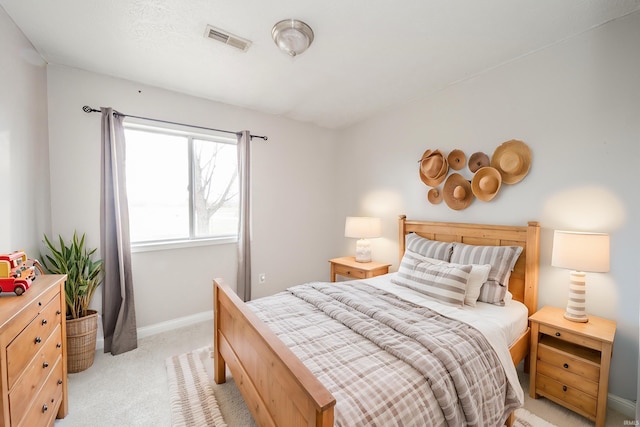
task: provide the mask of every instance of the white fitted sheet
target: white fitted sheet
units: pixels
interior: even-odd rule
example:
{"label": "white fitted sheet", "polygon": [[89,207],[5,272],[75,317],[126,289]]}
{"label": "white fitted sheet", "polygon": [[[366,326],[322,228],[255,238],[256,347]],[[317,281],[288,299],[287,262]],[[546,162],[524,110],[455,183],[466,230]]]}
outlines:
{"label": "white fitted sheet", "polygon": [[432,309],[443,315],[460,320],[483,329],[488,328],[499,331],[504,341],[510,346],[526,331],[528,324],[528,311],[525,305],[510,298],[510,293],[505,300],[505,306],[499,306],[492,304],[478,302],[476,307],[465,306],[460,308],[442,304],[429,298],[424,295],[405,287],[397,285],[391,282],[391,278],[398,273],[390,273],[385,275],[363,280],[362,281],[389,292],[412,302]]}

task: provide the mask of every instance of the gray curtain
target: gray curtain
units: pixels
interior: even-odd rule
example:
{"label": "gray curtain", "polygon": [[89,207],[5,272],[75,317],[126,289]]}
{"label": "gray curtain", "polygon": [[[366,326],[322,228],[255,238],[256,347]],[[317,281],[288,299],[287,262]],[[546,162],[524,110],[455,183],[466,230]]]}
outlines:
{"label": "gray curtain", "polygon": [[137,348],[137,332],[132,279],[128,208],[125,173],[125,142],[122,116],[115,114],[112,108],[101,108],[102,116],[101,195],[101,255],[103,260],[105,274],[102,289],[102,316],[104,335],[104,351],[116,355]]}
{"label": "gray curtain", "polygon": [[240,298],[244,301],[249,301],[251,298],[251,229],[250,206],[250,145],[251,137],[249,131],[242,131],[238,136],[238,162],[239,196],[240,208],[239,219],[238,248],[237,292]]}

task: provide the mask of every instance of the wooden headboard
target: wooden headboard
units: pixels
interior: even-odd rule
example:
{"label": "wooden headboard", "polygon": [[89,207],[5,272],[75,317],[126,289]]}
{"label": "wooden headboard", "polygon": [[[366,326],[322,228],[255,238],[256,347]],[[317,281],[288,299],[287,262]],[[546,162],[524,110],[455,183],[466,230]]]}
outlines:
{"label": "wooden headboard", "polygon": [[399,220],[399,255],[401,259],[405,251],[405,235],[414,232],[421,236],[432,240],[448,242],[457,242],[474,245],[499,246],[523,246],[523,251],[518,260],[510,277],[508,288],[514,299],[524,303],[527,307],[530,316],[537,310],[539,259],[539,243],[540,227],[538,222],[529,222],[527,226],[516,226],[469,224],[446,222],[433,222],[413,220],[407,220],[405,215],[400,215]]}

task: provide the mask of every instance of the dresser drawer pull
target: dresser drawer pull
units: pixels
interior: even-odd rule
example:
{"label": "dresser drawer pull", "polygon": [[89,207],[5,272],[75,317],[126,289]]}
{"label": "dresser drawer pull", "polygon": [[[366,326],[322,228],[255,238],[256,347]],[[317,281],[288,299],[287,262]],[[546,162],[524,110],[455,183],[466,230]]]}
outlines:
{"label": "dresser drawer pull", "polygon": [[41,337],[37,336],[39,337],[36,337],[34,341],[35,341],[35,344],[38,344],[42,342],[42,341]]}
{"label": "dresser drawer pull", "polygon": [[566,392],[568,388],[567,388],[566,384],[565,386],[564,384],[562,388],[564,392]]}
{"label": "dresser drawer pull", "polygon": [[56,315],[60,315],[61,314],[61,310],[57,310],[56,313]]}
{"label": "dresser drawer pull", "polygon": [[42,325],[46,325],[48,323],[46,319],[42,319],[41,323]]}
{"label": "dresser drawer pull", "polygon": [[560,332],[556,332],[555,335],[556,337],[560,337],[561,335],[561,333]]}
{"label": "dresser drawer pull", "polygon": [[57,383],[59,385],[61,385],[63,383],[62,379],[59,379]]}
{"label": "dresser drawer pull", "polygon": [[45,413],[48,409],[48,407],[45,403],[42,407],[42,413]]}
{"label": "dresser drawer pull", "polygon": [[42,306],[42,302],[40,300],[38,303],[38,306]]}
{"label": "dresser drawer pull", "polygon": [[566,370],[567,369],[569,368],[569,365],[566,363],[564,363],[563,366]]}
{"label": "dresser drawer pull", "polygon": [[61,348],[62,346],[62,344],[61,343],[57,343],[56,348]]}
{"label": "dresser drawer pull", "polygon": [[43,364],[43,369],[45,369],[49,367],[48,361],[47,363],[46,360]]}

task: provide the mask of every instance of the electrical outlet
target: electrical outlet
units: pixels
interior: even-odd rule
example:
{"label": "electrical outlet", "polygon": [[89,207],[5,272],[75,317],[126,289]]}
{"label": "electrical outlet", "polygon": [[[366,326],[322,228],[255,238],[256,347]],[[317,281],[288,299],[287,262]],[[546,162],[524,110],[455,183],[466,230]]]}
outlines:
{"label": "electrical outlet", "polygon": [[265,273],[261,273],[258,275],[259,283],[262,284],[266,283],[266,275]]}

